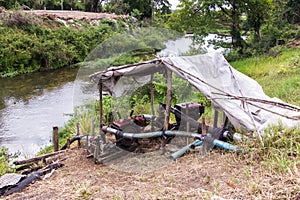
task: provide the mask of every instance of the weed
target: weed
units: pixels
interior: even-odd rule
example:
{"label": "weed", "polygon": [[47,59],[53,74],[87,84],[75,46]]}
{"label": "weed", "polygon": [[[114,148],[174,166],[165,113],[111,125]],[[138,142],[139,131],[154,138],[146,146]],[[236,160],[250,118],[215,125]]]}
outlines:
{"label": "weed", "polygon": [[78,187],[76,191],[78,199],[89,199],[91,198],[93,194],[90,188],[88,187],[90,187],[90,183],[84,183],[82,186]]}

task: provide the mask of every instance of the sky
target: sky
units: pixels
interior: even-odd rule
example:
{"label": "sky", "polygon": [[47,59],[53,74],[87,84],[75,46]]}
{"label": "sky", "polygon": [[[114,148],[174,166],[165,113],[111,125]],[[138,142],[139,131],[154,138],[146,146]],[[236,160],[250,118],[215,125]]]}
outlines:
{"label": "sky", "polygon": [[179,3],[179,0],[169,0],[169,1],[172,6],[172,10],[176,9],[176,7]]}

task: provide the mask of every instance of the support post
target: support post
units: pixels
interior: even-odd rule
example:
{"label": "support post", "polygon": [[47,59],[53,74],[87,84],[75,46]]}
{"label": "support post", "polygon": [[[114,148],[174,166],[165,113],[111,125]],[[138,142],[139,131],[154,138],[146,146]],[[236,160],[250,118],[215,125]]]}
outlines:
{"label": "support post", "polygon": [[214,118],[213,127],[214,129],[218,127],[218,112],[215,108],[214,111]]}
{"label": "support post", "polygon": [[106,141],[105,136],[102,130],[103,124],[103,94],[102,90],[103,88],[103,84],[101,79],[100,78],[98,83],[99,91],[99,122],[100,126],[99,129],[99,133],[103,142],[105,143]]}
{"label": "support post", "polygon": [[95,122],[94,118],[92,118],[91,123],[91,135],[93,139],[95,135],[95,129],[94,120]]}
{"label": "support post", "polygon": [[202,134],[204,137],[207,133],[207,129],[205,121],[205,117],[203,115],[202,120],[202,125],[201,123],[202,129]]}
{"label": "support post", "polygon": [[70,149],[71,141],[70,143],[70,138],[68,138],[67,141],[67,149]]}
{"label": "support post", "polygon": [[[77,135],[78,137],[80,134],[80,126],[78,122],[76,123]],[[79,139],[78,141],[78,147],[80,147],[81,146],[80,141]]]}
{"label": "support post", "polygon": [[[151,113],[153,117],[155,115],[154,106],[154,89],[153,78],[153,74],[151,74],[150,88],[151,102]],[[153,122],[152,120],[151,123],[151,131],[154,131]]]}
{"label": "support post", "polygon": [[102,84],[102,80],[100,79],[98,84],[99,90],[99,117],[100,131],[101,133],[103,122],[103,103],[102,100],[103,102],[102,94],[103,96],[102,89],[103,85]]}
{"label": "support post", "polygon": [[53,142],[54,150],[55,152],[59,150],[59,148],[58,143],[59,145],[58,136],[58,128],[59,127],[55,126],[53,128]]}
{"label": "support post", "polygon": [[[190,120],[186,119],[186,131],[189,132],[190,132]],[[186,114],[185,112],[186,116],[189,116],[189,104],[187,104],[186,107]],[[186,140],[187,146],[189,143],[189,139],[187,136]]]}
{"label": "support post", "polygon": [[[171,105],[172,83],[172,71],[171,71],[168,69],[166,69],[167,75],[167,86],[166,103],[166,110],[165,117],[164,126],[163,130],[165,131],[168,130],[169,123],[170,119],[170,111]],[[164,138],[164,139],[162,143],[162,147],[161,145],[162,150],[161,154],[164,154],[165,152],[165,146],[167,142],[167,138]]]}
{"label": "support post", "polygon": [[172,91],[171,93],[172,87],[172,70],[171,72],[168,68],[167,71],[167,86],[166,107],[166,111],[164,125],[164,130],[168,130],[168,128],[170,117],[171,98]]}

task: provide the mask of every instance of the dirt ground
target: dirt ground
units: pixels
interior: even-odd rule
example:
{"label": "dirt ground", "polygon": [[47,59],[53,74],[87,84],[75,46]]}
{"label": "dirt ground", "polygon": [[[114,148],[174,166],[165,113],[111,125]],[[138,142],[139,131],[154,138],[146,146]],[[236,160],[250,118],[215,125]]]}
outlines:
{"label": "dirt ground", "polygon": [[[300,172],[296,166],[285,175],[265,172],[262,167],[255,163],[249,163],[241,156],[237,154],[216,149],[206,155],[202,156],[195,152],[184,156],[175,161],[171,161],[159,169],[148,172],[125,172],[107,165],[96,165],[92,158],[87,158],[87,154],[84,148],[75,148],[62,155],[66,159],[63,161],[64,167],[57,169],[49,178],[37,181],[26,188],[20,193],[16,193],[6,197],[4,199],[22,200],[27,199],[136,199],[231,199],[300,199]],[[124,159],[123,165],[130,163]]]}

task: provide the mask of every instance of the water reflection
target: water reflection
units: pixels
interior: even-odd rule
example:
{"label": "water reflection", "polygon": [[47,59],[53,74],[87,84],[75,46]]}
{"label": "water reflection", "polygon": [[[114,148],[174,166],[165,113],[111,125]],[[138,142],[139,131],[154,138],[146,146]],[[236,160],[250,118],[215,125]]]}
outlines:
{"label": "water reflection", "polygon": [[0,146],[8,147],[10,152],[15,153],[13,152],[21,151],[23,155],[31,155],[37,153],[39,149],[50,142],[52,126],[56,125],[61,126],[68,120],[68,116],[64,115],[73,112],[73,81],[76,79],[77,69],[65,69],[61,70],[57,70],[52,72],[36,73],[28,75],[24,75],[13,78],[8,78],[0,79],[0,86],[1,90],[0,97]]}

